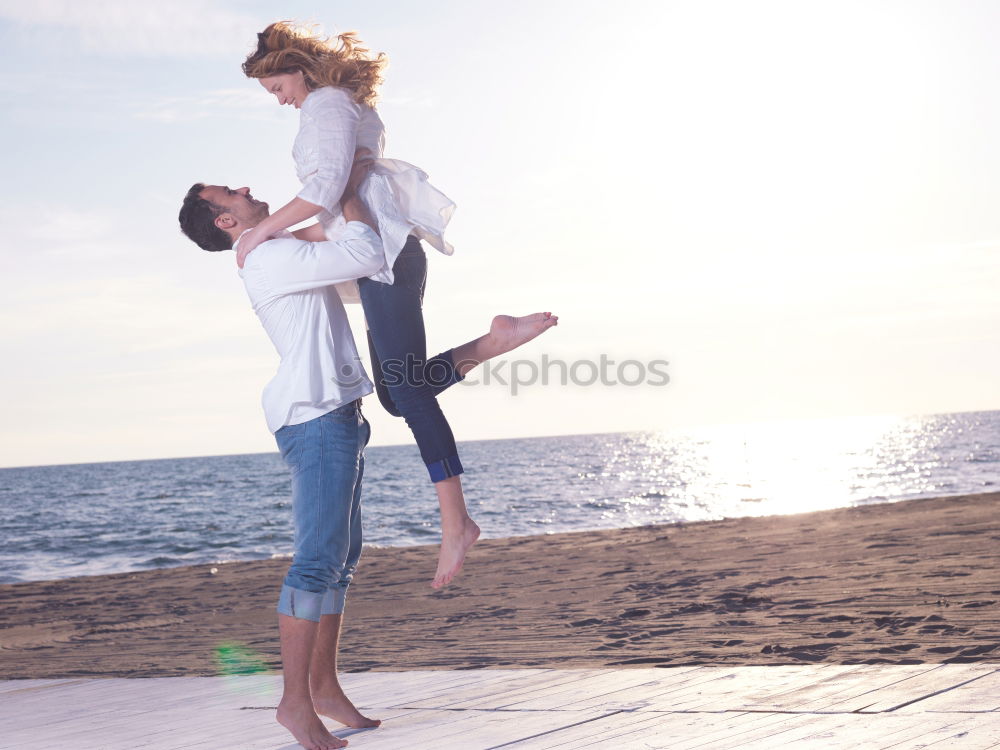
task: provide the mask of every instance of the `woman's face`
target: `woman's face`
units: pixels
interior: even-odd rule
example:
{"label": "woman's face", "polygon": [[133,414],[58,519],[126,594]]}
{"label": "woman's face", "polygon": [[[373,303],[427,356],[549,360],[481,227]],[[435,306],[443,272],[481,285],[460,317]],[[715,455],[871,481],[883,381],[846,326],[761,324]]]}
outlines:
{"label": "woman's face", "polygon": [[262,86],[269,92],[274,94],[281,105],[292,104],[296,109],[300,108],[309,91],[301,71],[292,73],[280,74],[259,79]]}

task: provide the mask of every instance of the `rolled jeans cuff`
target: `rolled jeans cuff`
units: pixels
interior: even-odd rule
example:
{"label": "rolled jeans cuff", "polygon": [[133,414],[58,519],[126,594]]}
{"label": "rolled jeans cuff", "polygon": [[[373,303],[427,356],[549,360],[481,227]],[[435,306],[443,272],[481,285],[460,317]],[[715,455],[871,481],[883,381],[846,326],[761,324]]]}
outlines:
{"label": "rolled jeans cuff", "polygon": [[277,610],[279,614],[312,621],[319,622],[322,613],[324,602],[327,592],[311,592],[289,586],[285,583],[281,589]]}
{"label": "rolled jeans cuff", "polygon": [[432,483],[439,482],[451,477],[465,473],[458,455],[454,455],[428,464],[427,467]]}
{"label": "rolled jeans cuff", "polygon": [[335,586],[330,588],[325,592],[321,609],[321,615],[342,614],[345,608],[347,586]]}

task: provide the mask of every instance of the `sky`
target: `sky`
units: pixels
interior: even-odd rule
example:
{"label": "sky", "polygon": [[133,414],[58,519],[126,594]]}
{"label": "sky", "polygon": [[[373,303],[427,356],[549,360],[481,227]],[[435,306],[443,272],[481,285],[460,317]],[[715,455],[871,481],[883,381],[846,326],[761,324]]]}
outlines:
{"label": "sky", "polygon": [[[987,1],[725,2],[515,0],[507,3],[258,1],[0,0],[0,141],[3,151],[0,329],[0,467],[274,451],[260,405],[261,390],[275,371],[278,358],[251,310],[231,253],[205,254],[178,233],[176,216],[183,195],[194,181],[251,187],[257,197],[282,206],[298,189],[290,152],[299,113],[278,104],[238,68],[260,29],[280,17],[318,23],[329,33],[351,30],[391,60],[378,109],[387,126],[387,155],[419,165],[459,206],[448,232],[456,254],[431,256],[424,312],[431,354],[483,334],[494,314],[554,311],[560,325],[512,356],[490,381],[454,387],[440,399],[459,440],[638,430],[675,430],[697,425],[852,415],[920,414],[1000,408],[1000,255],[1000,58],[992,31],[1000,26],[1000,6]],[[367,399],[374,445],[411,442],[406,426]],[[559,383],[560,365],[551,366],[549,382],[510,387],[511,366],[526,375],[546,357],[576,374],[578,382]],[[349,314],[365,358],[363,318],[356,307]],[[604,357],[609,379],[586,385]]]}

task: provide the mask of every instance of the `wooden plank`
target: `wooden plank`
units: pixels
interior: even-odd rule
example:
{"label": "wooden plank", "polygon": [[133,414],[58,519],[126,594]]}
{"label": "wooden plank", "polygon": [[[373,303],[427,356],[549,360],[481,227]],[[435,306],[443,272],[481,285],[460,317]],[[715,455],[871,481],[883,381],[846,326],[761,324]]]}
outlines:
{"label": "wooden plank", "polygon": [[[858,750],[882,750],[886,748],[918,748],[937,741],[942,737],[947,737],[968,732],[970,728],[967,723],[968,716],[961,714],[895,715],[888,716],[889,721],[883,721],[887,714],[879,714],[868,737],[859,738]],[[977,743],[973,746],[981,747],[983,743]]]}
{"label": "wooden plank", "polygon": [[[830,704],[829,709],[871,712],[889,711],[914,700],[922,699],[938,692],[951,689],[975,677],[979,676],[992,669],[975,665],[955,664],[945,664],[933,670],[885,684],[883,687],[871,688],[854,697]],[[892,680],[897,672],[894,668],[892,672],[879,676],[873,675],[872,682],[888,679]]]}
{"label": "wooden plank", "polygon": [[90,721],[83,717],[77,722],[66,722],[50,727],[33,727],[26,734],[36,746],[71,746],[75,749],[82,741],[99,742],[115,747],[175,746],[200,737],[216,729],[232,727],[236,732],[246,731],[245,717],[232,716],[237,712],[227,712],[196,704],[195,706],[155,709],[144,711],[122,711],[102,716],[99,721]]}
{"label": "wooden plank", "polygon": [[510,745],[510,750],[567,750],[574,748],[600,747],[604,742],[621,749],[634,747],[633,741],[636,737],[666,735],[675,742],[684,736],[686,730],[694,737],[695,729],[685,729],[697,725],[700,730],[704,730],[706,721],[705,717],[693,714],[667,714],[659,712],[621,712],[586,723],[568,727],[543,737]]}
{"label": "wooden plank", "polygon": [[[989,748],[1000,742],[1000,672],[996,665],[959,665],[691,668],[622,670],[524,670],[385,672],[342,675],[348,694],[368,696],[384,726],[376,730],[351,730],[326,723],[336,735],[356,738],[358,748],[436,747],[445,750],[482,750],[500,745],[527,750],[587,748],[699,750],[799,747],[913,750],[919,747]],[[205,750],[222,747],[268,750],[297,748],[287,731],[275,722],[273,708],[281,694],[280,674],[224,677],[26,681],[0,682],[0,748],[72,747],[76,750]],[[433,702],[433,707],[391,707],[385,703]],[[896,712],[888,710],[916,697],[918,701]],[[777,713],[763,704],[803,713]]]}
{"label": "wooden plank", "polygon": [[686,749],[706,750],[710,749],[772,750],[777,747],[786,748],[822,748],[856,750],[863,747],[882,748],[897,738],[924,732],[922,717],[909,717],[884,714],[810,714],[755,714],[759,716],[784,717],[794,720],[769,723],[757,722],[758,726],[741,727],[739,732],[730,733],[721,740],[717,737],[707,737],[697,743],[682,746]]}
{"label": "wooden plank", "polygon": [[861,738],[870,736],[872,720],[879,720],[884,724],[886,717],[878,717],[846,714],[797,714],[798,721],[794,725],[783,726],[779,732],[765,736],[744,736],[739,746],[748,750],[772,750],[776,747],[787,748],[855,748]]}
{"label": "wooden plank", "polygon": [[753,730],[765,736],[773,736],[785,728],[791,728],[808,721],[810,717],[781,714],[766,714],[623,712],[593,722],[562,730],[546,737],[544,742],[519,743],[511,746],[511,750],[569,750],[577,748],[603,748],[619,750],[636,750],[640,748],[668,748],[672,750],[684,748],[742,748],[742,737]]}
{"label": "wooden plank", "polygon": [[[942,747],[959,747],[970,750],[987,747],[1000,738],[995,727],[992,734],[981,718],[973,717],[958,717],[939,714],[936,721],[923,716],[868,715],[843,714],[823,716],[805,732],[801,731],[782,735],[782,747],[800,748],[817,747],[864,748],[868,750],[892,748],[921,748],[940,743]],[[765,750],[768,745],[748,746],[748,750]]]}
{"label": "wooden plank", "polygon": [[714,680],[688,685],[680,690],[674,690],[650,697],[645,707],[652,710],[703,710],[708,711],[731,710],[745,710],[754,708],[754,700],[746,701],[746,696],[765,696],[797,689],[813,684],[847,667],[811,665],[807,666],[737,667],[718,672]]}
{"label": "wooden plank", "polygon": [[[767,690],[757,692],[755,696],[741,700],[732,708],[765,711],[849,712],[865,708],[882,700],[878,694],[916,698],[923,693],[921,685],[928,686],[935,683],[935,678],[924,676],[939,670],[942,665],[914,665],[896,666],[889,672],[883,667],[863,665],[851,668],[825,672],[814,682],[794,689],[771,694]],[[893,706],[906,701],[905,697],[898,700]],[[943,674],[945,680],[953,679],[948,675]]]}
{"label": "wooden plank", "polygon": [[229,678],[159,678],[147,680],[109,679],[92,681],[92,691],[86,692],[83,685],[74,687],[72,695],[61,694],[58,704],[38,705],[33,699],[28,706],[23,701],[10,707],[31,718],[19,723],[21,729],[28,731],[34,740],[70,740],[81,734],[88,736],[95,732],[118,732],[128,736],[136,735],[135,726],[143,727],[141,734],[151,736],[170,731],[170,724],[163,725],[162,717],[175,715],[183,725],[187,716],[196,723],[203,713],[212,712],[216,716],[244,705],[249,697],[256,697],[267,684],[259,680],[252,681],[248,678],[235,683]]}
{"label": "wooden plank", "polygon": [[86,679],[25,679],[21,680],[10,680],[0,681],[0,694],[7,696],[16,692],[37,690],[42,689],[47,689],[61,685],[72,684],[80,682],[90,682]]}
{"label": "wooden plank", "polygon": [[94,715],[113,714],[117,711],[128,714],[138,712],[123,706],[119,696],[115,695],[104,686],[95,686],[94,691],[88,691],[85,684],[72,691],[61,691],[50,700],[41,699],[37,695],[27,696],[15,695],[4,700],[4,713],[6,717],[3,723],[4,736],[16,729],[27,729],[39,732],[53,730],[64,725],[71,727],[83,717]]}
{"label": "wooden plank", "polygon": [[802,666],[757,668],[749,667],[714,668],[701,668],[697,671],[675,675],[668,669],[659,670],[665,673],[658,683],[639,687],[624,692],[621,699],[645,710],[676,711],[681,710],[707,710],[720,711],[733,706],[723,705],[728,696],[738,695],[769,680],[785,681],[790,680],[815,679],[804,672]]}
{"label": "wooden plank", "polygon": [[[679,750],[701,750],[709,748],[740,748],[757,738],[767,738],[774,737],[811,721],[815,717],[795,714],[725,712],[718,714],[701,713],[687,714],[694,720],[682,727],[675,728],[673,724],[663,725],[671,730],[684,733],[670,746]],[[647,732],[643,737],[643,742],[655,745],[654,736]]]}
{"label": "wooden plank", "polygon": [[[758,711],[764,710],[787,711],[820,711],[822,702],[829,694],[838,694],[845,690],[849,693],[857,689],[845,687],[857,680],[871,680],[867,665],[829,665],[818,670],[808,666],[801,668],[800,678],[772,679],[769,671],[756,675],[751,667],[749,674],[752,684],[739,694],[732,697],[731,708]],[[934,668],[928,665],[925,669]]]}
{"label": "wooden plank", "polygon": [[25,743],[30,740],[33,747],[38,743],[54,743],[62,741],[72,741],[76,738],[94,737],[105,727],[132,722],[148,723],[151,716],[158,715],[148,710],[135,710],[113,705],[102,711],[80,710],[53,722],[38,721],[36,716],[32,722],[23,722],[16,726],[4,729],[0,743],[0,748],[7,747],[6,743],[11,742],[13,747],[26,747]]}
{"label": "wooden plank", "polygon": [[[1000,716],[939,714],[934,718],[920,715],[860,714],[758,714],[758,716],[789,717],[795,721],[783,721],[755,727],[747,731],[731,732],[723,737],[715,733],[694,744],[669,743],[669,747],[687,750],[727,749],[758,750],[771,750],[776,747],[787,748],[842,748],[846,750],[905,749],[923,747],[937,741],[961,739],[961,748],[985,748],[1000,739]],[[640,747],[657,747],[653,744]]]}
{"label": "wooden plank", "polygon": [[522,695],[500,707],[506,710],[552,710],[561,709],[567,706],[574,706],[576,710],[582,710],[578,703],[586,699],[590,705],[586,708],[601,708],[605,710],[617,710],[634,707],[627,699],[628,691],[633,688],[661,684],[660,675],[655,674],[656,670],[631,670],[582,672],[575,680],[538,691]]}
{"label": "wooden plank", "polygon": [[[265,715],[258,717],[254,723],[248,722],[243,726],[232,728],[231,732],[220,736],[216,733],[211,736],[206,735],[182,744],[176,744],[172,736],[169,745],[159,744],[150,750],[217,750],[221,748],[238,747],[243,750],[302,750],[287,730],[275,721],[273,712],[269,712]],[[336,736],[351,741],[352,745],[356,742],[362,747],[367,747],[371,736],[376,736],[384,731],[381,727],[373,729],[352,729],[341,726],[327,718],[324,723],[330,732]],[[407,713],[404,709],[390,715],[384,715],[383,720],[391,720]]]}
{"label": "wooden plank", "polygon": [[548,674],[555,670],[465,670],[454,672],[430,672],[427,679],[418,684],[412,684],[390,695],[385,694],[385,687],[373,681],[370,686],[354,693],[348,683],[342,683],[357,706],[359,700],[367,707],[379,707],[442,708],[451,706],[462,695],[471,695],[475,691],[487,693],[497,690],[499,685],[518,680],[523,680]]}
{"label": "wooden plank", "polygon": [[255,695],[260,692],[260,684],[235,683],[229,678],[159,678],[151,680],[103,679],[58,686],[52,691],[34,691],[9,695],[4,700],[5,712],[17,717],[16,726],[20,728],[31,728],[40,736],[59,737],[72,732],[75,726],[87,726],[96,720],[110,722],[120,718],[132,722],[136,716],[211,701],[218,705],[221,701],[244,702],[251,693]]}
{"label": "wooden plank", "polygon": [[[936,715],[928,713],[926,717],[940,716],[938,727],[932,729],[925,725],[919,738],[913,738],[894,744],[883,744],[881,748],[896,750],[915,750],[919,748],[934,747],[943,750],[954,747],[959,747],[963,750],[986,750],[1000,745],[1000,714],[973,714],[969,715],[945,714]],[[953,723],[948,723],[948,717],[961,716],[959,720]]]}
{"label": "wooden plank", "polygon": [[404,709],[405,715],[384,722],[378,730],[367,734],[352,745],[367,750],[398,750],[405,747],[421,748],[432,747],[442,750],[482,750],[530,736],[554,731],[578,721],[586,721],[604,715],[598,712],[524,712],[513,716],[506,712],[473,710],[455,711]]}
{"label": "wooden plank", "polygon": [[[463,708],[496,709],[523,696],[558,685],[573,681],[578,678],[574,672],[567,670],[550,670],[544,673],[515,678],[501,683],[495,687],[489,684],[475,685],[447,696],[449,709]],[[439,708],[444,696],[440,696],[432,700],[418,699],[399,706],[408,708]]]}
{"label": "wooden plank", "polygon": [[[664,673],[652,682],[623,690],[615,699],[615,703],[632,707],[649,708],[659,701],[666,700],[665,696],[682,694],[688,691],[696,690],[701,686],[719,680],[723,680],[731,673],[731,669],[724,669],[704,667],[682,668],[671,668],[658,669],[654,671]],[[600,699],[585,698],[579,701],[564,705],[563,709],[574,709],[588,707],[597,707],[602,704]],[[660,710],[671,710],[667,707]]]}
{"label": "wooden plank", "polygon": [[[690,714],[701,721],[701,727],[697,723],[687,726],[696,730],[685,733],[683,741],[675,743],[671,746],[686,750],[701,750],[721,748],[739,748],[748,747],[755,741],[769,742],[771,747],[782,747],[780,736],[816,720],[816,716],[801,714],[760,713],[733,713],[727,712],[720,714]],[[672,730],[673,725],[665,725]]]}
{"label": "wooden plank", "polygon": [[924,699],[899,709],[900,713],[931,712],[937,711],[980,712],[1000,711],[1000,669],[986,674],[972,682]]}

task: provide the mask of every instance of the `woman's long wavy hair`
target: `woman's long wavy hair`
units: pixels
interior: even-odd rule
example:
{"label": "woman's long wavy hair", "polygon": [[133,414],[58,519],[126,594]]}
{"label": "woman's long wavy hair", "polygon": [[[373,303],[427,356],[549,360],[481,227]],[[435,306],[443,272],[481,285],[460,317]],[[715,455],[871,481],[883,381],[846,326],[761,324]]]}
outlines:
{"label": "woman's long wavy hair", "polygon": [[358,103],[373,106],[377,96],[377,89],[383,80],[382,74],[389,61],[384,53],[371,54],[354,32],[347,32],[331,37],[324,37],[309,26],[300,26],[288,21],[281,21],[268,25],[258,36],[257,49],[247,57],[241,67],[247,77],[256,79],[301,71],[310,90],[326,86],[335,86],[348,89]]}

